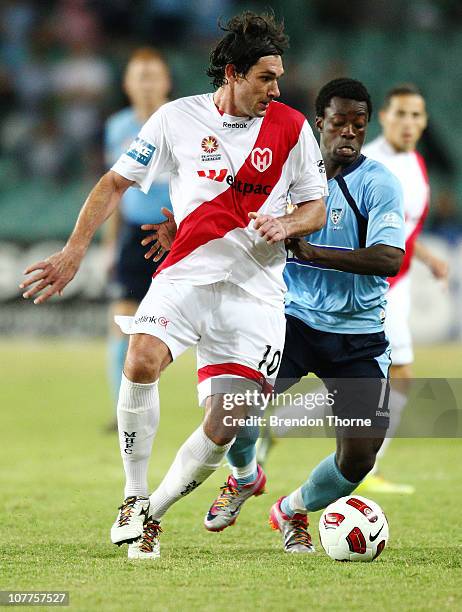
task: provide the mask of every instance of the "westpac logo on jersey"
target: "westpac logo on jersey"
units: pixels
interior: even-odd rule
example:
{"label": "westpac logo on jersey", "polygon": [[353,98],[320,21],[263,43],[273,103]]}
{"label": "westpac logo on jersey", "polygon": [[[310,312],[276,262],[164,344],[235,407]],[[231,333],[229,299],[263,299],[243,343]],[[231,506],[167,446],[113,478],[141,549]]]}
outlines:
{"label": "westpac logo on jersey", "polygon": [[212,169],[208,170],[198,170],[197,172],[198,176],[219,182],[223,182],[227,175],[229,170],[225,169],[216,170]]}
{"label": "westpac logo on jersey", "polygon": [[126,155],[145,166],[147,166],[156,148],[149,143],[138,137],[137,137],[131,144],[128,150],[127,149]]}
{"label": "westpac logo on jersey", "polygon": [[251,155],[251,162],[254,167],[260,172],[264,172],[272,163],[272,151],[269,147],[262,149],[257,147],[252,150]]}
{"label": "westpac logo on jersey", "polygon": [[259,194],[270,195],[272,189],[272,185],[256,184],[242,181],[229,174],[227,169],[221,169],[219,170],[212,169],[208,170],[197,170],[198,177],[206,178],[213,181],[222,182],[226,180],[226,183],[234,190],[244,195],[255,194]]}

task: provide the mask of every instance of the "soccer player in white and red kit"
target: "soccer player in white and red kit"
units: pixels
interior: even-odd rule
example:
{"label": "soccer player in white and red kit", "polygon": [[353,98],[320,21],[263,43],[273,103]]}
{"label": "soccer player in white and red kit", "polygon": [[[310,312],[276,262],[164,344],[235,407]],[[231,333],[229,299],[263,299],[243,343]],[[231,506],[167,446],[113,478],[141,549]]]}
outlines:
{"label": "soccer player in white and red kit", "polygon": [[[171,251],[156,274],[133,319],[120,319],[120,324],[131,336],[119,393],[118,414],[120,448],[126,475],[125,497],[110,533],[114,544],[129,543],[129,558],[152,558],[158,556],[159,520],[173,503],[201,484],[219,465],[232,444],[239,427],[236,420],[247,415],[247,407],[225,399],[225,394],[266,389],[277,376],[285,335],[283,272],[286,258],[285,239],[312,233],[324,225],[327,187],[320,151],[307,121],[301,113],[273,100],[279,96],[278,82],[284,71],[281,58],[288,41],[281,24],[276,23],[273,17],[246,12],[230,20],[224,29],[226,34],[212,52],[208,73],[217,89],[214,93],[183,98],[164,105],[148,120],[130,147],[96,185],[82,208],[76,226],[63,250],[29,267],[25,274],[35,273],[22,283],[25,298],[36,296],[37,304],[62,291],[74,276],[97,228],[113,212],[126,188],[135,185],[147,192],[155,178],[165,172],[170,172],[170,195],[178,230]],[[206,407],[204,423],[186,440],[157,490],[148,498],[147,469],[159,417],[158,379],[161,371],[188,347],[197,345],[199,402]],[[285,213],[288,196],[299,208],[290,215]]]}
{"label": "soccer player in white and red kit", "polygon": [[[416,149],[417,144],[427,124],[427,117],[425,101],[420,91],[415,85],[405,84],[391,89],[386,96],[379,117],[382,128],[382,134],[362,149],[365,155],[384,164],[399,180],[403,189],[406,241],[406,253],[398,276],[388,279],[390,286],[387,297],[385,328],[392,350],[392,365],[391,369],[392,389],[390,400],[392,419],[389,434],[393,432],[393,420],[396,426],[399,422],[399,416],[407,401],[407,395],[412,374],[411,365],[414,359],[409,321],[411,301],[410,288],[410,265],[414,256],[427,265],[435,278],[445,280],[447,276],[447,264],[436,256],[417,239],[421,231],[428,212],[430,192],[428,176],[424,159]],[[375,471],[359,486],[362,491],[409,493],[413,491],[412,487],[388,482],[378,474],[376,462]],[[378,458],[382,457],[391,438],[387,437],[379,453]]]}

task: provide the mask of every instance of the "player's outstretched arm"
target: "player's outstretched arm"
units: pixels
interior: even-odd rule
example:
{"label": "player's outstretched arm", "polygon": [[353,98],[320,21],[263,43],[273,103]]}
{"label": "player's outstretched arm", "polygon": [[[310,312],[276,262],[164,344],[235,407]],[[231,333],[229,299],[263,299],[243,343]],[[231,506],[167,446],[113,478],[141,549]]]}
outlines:
{"label": "player's outstretched arm", "polygon": [[379,244],[364,248],[350,250],[316,247],[302,239],[296,239],[287,240],[287,245],[297,258],[303,261],[308,261],[341,271],[364,275],[372,275],[390,277],[397,275],[402,263],[404,252],[399,248],[383,244]]}
{"label": "player's outstretched arm", "polygon": [[271,244],[294,237],[308,235],[322,228],[326,222],[326,210],[323,197],[322,198],[302,203],[291,213],[280,217],[273,217],[270,215],[260,215],[255,212],[249,212],[249,218],[254,219],[254,229]]}
{"label": "player's outstretched arm", "polygon": [[177,231],[177,228],[173,213],[168,208],[162,208],[161,210],[162,214],[166,217],[166,221],[158,224],[145,224],[141,226],[141,230],[153,231],[153,233],[145,237],[141,242],[144,247],[152,243],[152,245],[144,256],[147,260],[152,257],[155,262],[159,261],[165,253],[170,250]]}
{"label": "player's outstretched arm", "polygon": [[61,294],[66,286],[74,277],[96,231],[116,208],[122,195],[133,182],[112,171],[108,171],[98,182],[90,193],[82,208],[72,233],[63,249],[44,260],[33,264],[26,269],[24,274],[29,275],[19,287],[27,290],[22,294],[25,299],[35,297],[34,304],[41,304],[57,293]]}

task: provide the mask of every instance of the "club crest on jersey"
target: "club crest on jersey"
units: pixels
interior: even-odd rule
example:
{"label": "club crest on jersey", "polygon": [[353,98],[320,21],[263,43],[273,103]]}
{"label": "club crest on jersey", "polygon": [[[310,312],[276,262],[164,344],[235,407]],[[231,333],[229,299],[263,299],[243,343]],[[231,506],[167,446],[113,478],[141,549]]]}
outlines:
{"label": "club crest on jersey", "polygon": [[215,152],[219,149],[219,144],[217,138],[213,136],[207,136],[202,139],[201,144],[202,149],[205,153],[201,155],[201,162],[213,161],[217,161],[221,159],[221,154]]}
{"label": "club crest on jersey", "polygon": [[154,146],[149,143],[138,137],[131,143],[131,144],[127,151],[126,150],[126,155],[145,166],[147,166],[152,157],[153,154],[156,149]]}
{"label": "club crest on jersey", "polygon": [[258,147],[253,149],[251,153],[251,162],[255,169],[260,172],[264,172],[272,163],[272,151],[269,147],[262,149]]}
{"label": "club crest on jersey", "polygon": [[330,219],[332,223],[336,226],[339,224],[343,216],[344,209],[342,208],[332,208],[330,212]]}

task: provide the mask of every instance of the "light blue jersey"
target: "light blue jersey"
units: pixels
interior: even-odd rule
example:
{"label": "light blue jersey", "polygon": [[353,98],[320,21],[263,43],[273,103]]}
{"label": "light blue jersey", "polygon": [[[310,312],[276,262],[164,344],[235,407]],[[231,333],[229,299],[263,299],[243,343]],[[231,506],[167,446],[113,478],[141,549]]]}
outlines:
{"label": "light blue jersey", "polygon": [[[169,193],[169,178],[166,174],[159,177],[151,187],[147,196],[140,189],[132,188],[128,189],[122,198],[121,207],[121,213],[124,219],[130,224],[139,225],[146,223],[158,223],[166,220],[160,211],[163,206],[172,210]],[[126,150],[137,136],[142,126],[138,120],[132,108],[127,108],[114,114],[107,120],[105,128],[105,154],[107,167],[111,167]]]}
{"label": "light blue jersey", "polygon": [[[306,237],[307,242],[319,247],[351,250],[381,244],[405,249],[404,213],[401,186],[393,174],[380,163],[361,155],[356,162],[352,164],[339,175],[328,181],[329,195],[326,200],[327,214],[327,223],[321,230]],[[341,272],[289,257],[284,274],[288,290],[286,297],[286,313],[299,318],[311,327],[322,331],[340,333],[375,333],[383,330],[388,282],[385,277]]]}

